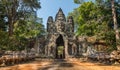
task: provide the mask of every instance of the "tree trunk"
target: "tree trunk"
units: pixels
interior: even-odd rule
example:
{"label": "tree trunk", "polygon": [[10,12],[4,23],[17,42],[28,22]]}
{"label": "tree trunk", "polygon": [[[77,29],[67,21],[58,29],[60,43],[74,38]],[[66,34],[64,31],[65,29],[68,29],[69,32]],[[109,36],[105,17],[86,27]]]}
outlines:
{"label": "tree trunk", "polygon": [[114,24],[114,28],[116,36],[116,44],[117,50],[120,50],[120,46],[119,41],[120,37],[119,36],[119,32],[117,23],[116,12],[114,2],[116,0],[111,0],[112,10],[113,20]]}
{"label": "tree trunk", "polygon": [[9,36],[12,36],[13,34],[13,26],[12,17],[8,17],[8,21],[9,27]]}

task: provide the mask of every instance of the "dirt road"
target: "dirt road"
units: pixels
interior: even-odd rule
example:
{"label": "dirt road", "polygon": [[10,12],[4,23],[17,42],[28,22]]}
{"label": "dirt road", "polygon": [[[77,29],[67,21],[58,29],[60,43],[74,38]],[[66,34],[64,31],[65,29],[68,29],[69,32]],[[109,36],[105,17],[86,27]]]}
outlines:
{"label": "dirt road", "polygon": [[120,70],[120,66],[110,66],[100,65],[96,63],[85,62],[75,61],[60,60],[50,61],[37,61],[39,60],[32,62],[24,64],[18,64],[13,66],[5,67],[1,67],[0,70]]}

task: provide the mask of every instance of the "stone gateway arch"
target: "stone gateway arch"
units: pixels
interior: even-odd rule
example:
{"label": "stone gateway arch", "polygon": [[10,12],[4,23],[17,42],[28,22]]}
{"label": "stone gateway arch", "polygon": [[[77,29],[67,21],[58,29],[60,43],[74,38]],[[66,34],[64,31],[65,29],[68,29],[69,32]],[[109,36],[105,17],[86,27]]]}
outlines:
{"label": "stone gateway arch", "polygon": [[71,55],[76,55],[77,51],[77,48],[74,37],[74,23],[73,18],[74,17],[70,16],[66,19],[66,18],[61,8],[60,8],[58,12],[55,17],[55,21],[52,16],[49,16],[47,22],[47,39],[46,37],[47,41],[46,39],[45,53],[48,57],[49,56],[59,59],[60,58],[65,59],[63,58],[67,58]]}

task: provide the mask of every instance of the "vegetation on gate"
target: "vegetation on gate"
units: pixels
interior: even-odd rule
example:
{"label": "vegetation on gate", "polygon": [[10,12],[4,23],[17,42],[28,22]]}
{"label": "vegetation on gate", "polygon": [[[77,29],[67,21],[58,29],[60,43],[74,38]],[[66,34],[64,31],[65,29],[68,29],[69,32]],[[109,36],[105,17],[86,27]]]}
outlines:
{"label": "vegetation on gate", "polygon": [[93,3],[92,1],[86,2],[83,0],[74,0],[75,4],[76,3],[81,5],[79,7],[74,9],[74,11],[70,12],[69,15],[72,15],[74,18],[75,23],[76,27],[76,35],[92,36],[96,37],[96,41],[104,40],[107,46],[108,44],[109,48],[108,47],[107,51],[117,50],[115,49],[119,50],[119,34],[120,21],[117,19],[120,19],[120,14],[119,9],[120,11],[120,6],[119,1],[115,0],[95,0]]}
{"label": "vegetation on gate", "polygon": [[36,14],[37,9],[41,8],[39,0],[11,0],[12,1],[6,0],[0,0],[0,49],[5,50],[21,50],[27,47],[29,47],[33,46],[33,44],[36,39],[36,37],[39,37],[43,35],[45,31],[44,27],[42,23],[42,18],[38,18]]}

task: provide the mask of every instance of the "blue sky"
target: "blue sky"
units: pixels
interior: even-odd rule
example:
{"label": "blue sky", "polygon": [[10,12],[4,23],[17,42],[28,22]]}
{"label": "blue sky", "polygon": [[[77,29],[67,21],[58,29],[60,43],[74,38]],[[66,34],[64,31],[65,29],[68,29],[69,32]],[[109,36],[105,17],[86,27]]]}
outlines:
{"label": "blue sky", "polygon": [[67,16],[69,12],[73,11],[73,9],[78,7],[79,5],[76,4],[72,1],[74,0],[40,0],[41,4],[41,6],[42,8],[37,11],[37,16],[43,18],[43,23],[45,26],[46,28],[47,19],[49,16],[53,16],[54,19],[56,14],[58,12],[59,8],[63,8],[62,9],[64,13],[66,17]]}

